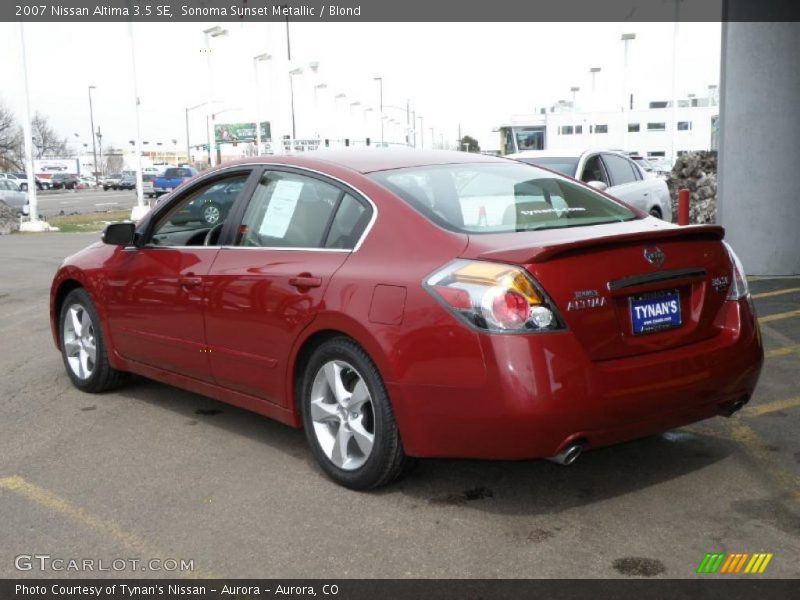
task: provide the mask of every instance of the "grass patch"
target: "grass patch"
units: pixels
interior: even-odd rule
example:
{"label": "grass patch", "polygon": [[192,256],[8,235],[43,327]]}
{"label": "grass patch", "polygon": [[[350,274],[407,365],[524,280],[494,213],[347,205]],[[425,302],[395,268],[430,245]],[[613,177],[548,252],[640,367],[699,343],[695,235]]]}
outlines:
{"label": "grass patch", "polygon": [[48,219],[48,223],[54,227],[58,227],[61,232],[85,232],[102,231],[105,226],[110,222],[126,221],[130,219],[130,210],[120,210],[122,211],[100,212],[59,216],[53,216]]}

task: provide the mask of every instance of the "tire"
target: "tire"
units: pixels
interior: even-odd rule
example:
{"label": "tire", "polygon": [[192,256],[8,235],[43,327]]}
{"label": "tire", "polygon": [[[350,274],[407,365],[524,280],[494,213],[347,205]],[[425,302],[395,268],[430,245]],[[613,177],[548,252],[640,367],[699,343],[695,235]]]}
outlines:
{"label": "tire", "polygon": [[24,184],[20,184],[20,186],[19,186],[21,191],[27,191],[28,189],[28,184],[26,183],[22,183]]}
{"label": "tire", "polygon": [[224,218],[223,210],[219,205],[213,202],[210,202],[202,207],[202,218],[204,223],[208,226],[212,227],[221,222]]}
{"label": "tire", "polygon": [[652,216],[661,219],[663,218],[662,214],[659,208],[657,207],[652,207],[649,211],[650,216]]}
{"label": "tire", "polygon": [[[113,390],[123,384],[127,378],[127,373],[115,370],[109,365],[105,341],[98,314],[88,293],[82,287],[69,292],[63,303],[59,317],[59,328],[64,366],[74,386],[84,392],[95,393]],[[92,345],[94,349],[94,359],[92,359]]]}
{"label": "tire", "polygon": [[[405,455],[390,400],[378,370],[368,355],[350,338],[336,337],[320,345],[311,356],[303,376],[299,399],[306,436],[314,456],[323,471],[335,482],[350,489],[364,490],[386,485],[400,477],[413,460]],[[334,388],[327,383],[334,380]],[[341,390],[337,397],[336,387]]]}

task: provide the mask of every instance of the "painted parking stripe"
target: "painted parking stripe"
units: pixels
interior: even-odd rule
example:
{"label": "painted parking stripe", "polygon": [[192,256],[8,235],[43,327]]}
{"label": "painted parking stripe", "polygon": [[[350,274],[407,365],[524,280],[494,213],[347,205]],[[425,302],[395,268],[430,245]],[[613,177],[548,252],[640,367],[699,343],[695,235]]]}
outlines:
{"label": "painted parking stripe", "polygon": [[763,316],[758,319],[760,323],[766,323],[800,316],[800,309],[791,311]]}
{"label": "painted parking stripe", "polygon": [[[0,478],[0,490],[7,490],[99,533],[139,553],[141,559],[163,559],[167,555],[150,547],[145,541],[136,535],[125,530],[116,523],[90,514],[84,509],[73,504],[51,492],[27,481],[19,476]],[[176,576],[195,578],[213,578],[211,574],[198,570],[190,572],[175,572]]]}
{"label": "painted parking stripe", "polygon": [[758,299],[772,297],[791,293],[800,292],[800,287],[793,288],[789,288],[769,292],[765,292],[751,295],[753,299]]}
{"label": "painted parking stripe", "polygon": [[765,354],[765,358],[773,358],[785,356],[793,354],[800,354],[800,345],[791,345],[767,351]]}
{"label": "painted parking stripe", "polygon": [[759,416],[776,412],[800,407],[800,396],[747,407],[741,412],[747,416]]}

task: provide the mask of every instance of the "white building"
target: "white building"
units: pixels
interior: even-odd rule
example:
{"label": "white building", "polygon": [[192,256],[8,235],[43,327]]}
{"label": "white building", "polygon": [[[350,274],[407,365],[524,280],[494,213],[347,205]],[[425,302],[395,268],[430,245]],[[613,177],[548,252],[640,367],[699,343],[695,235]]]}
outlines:
{"label": "white building", "polygon": [[529,115],[513,115],[511,120],[499,127],[501,154],[540,149],[557,150],[573,150],[602,147],[634,152],[647,157],[672,159],[686,151],[716,149],[719,107],[716,96],[702,98],[691,97],[679,100],[674,119],[671,101],[651,101],[647,108],[624,111],[591,111],[574,109],[572,103],[562,101],[553,106]]}

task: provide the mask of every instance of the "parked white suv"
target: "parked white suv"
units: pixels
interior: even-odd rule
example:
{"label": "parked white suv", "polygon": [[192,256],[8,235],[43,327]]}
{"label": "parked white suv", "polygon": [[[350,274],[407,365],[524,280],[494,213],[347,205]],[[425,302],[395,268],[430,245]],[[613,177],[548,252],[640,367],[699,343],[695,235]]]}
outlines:
{"label": "parked white suv", "polygon": [[667,221],[672,221],[672,205],[668,187],[663,179],[649,176],[629,157],[619,152],[604,150],[570,151],[542,150],[540,151],[527,151],[505,155],[509,158],[557,171],[584,182],[654,216]]}

